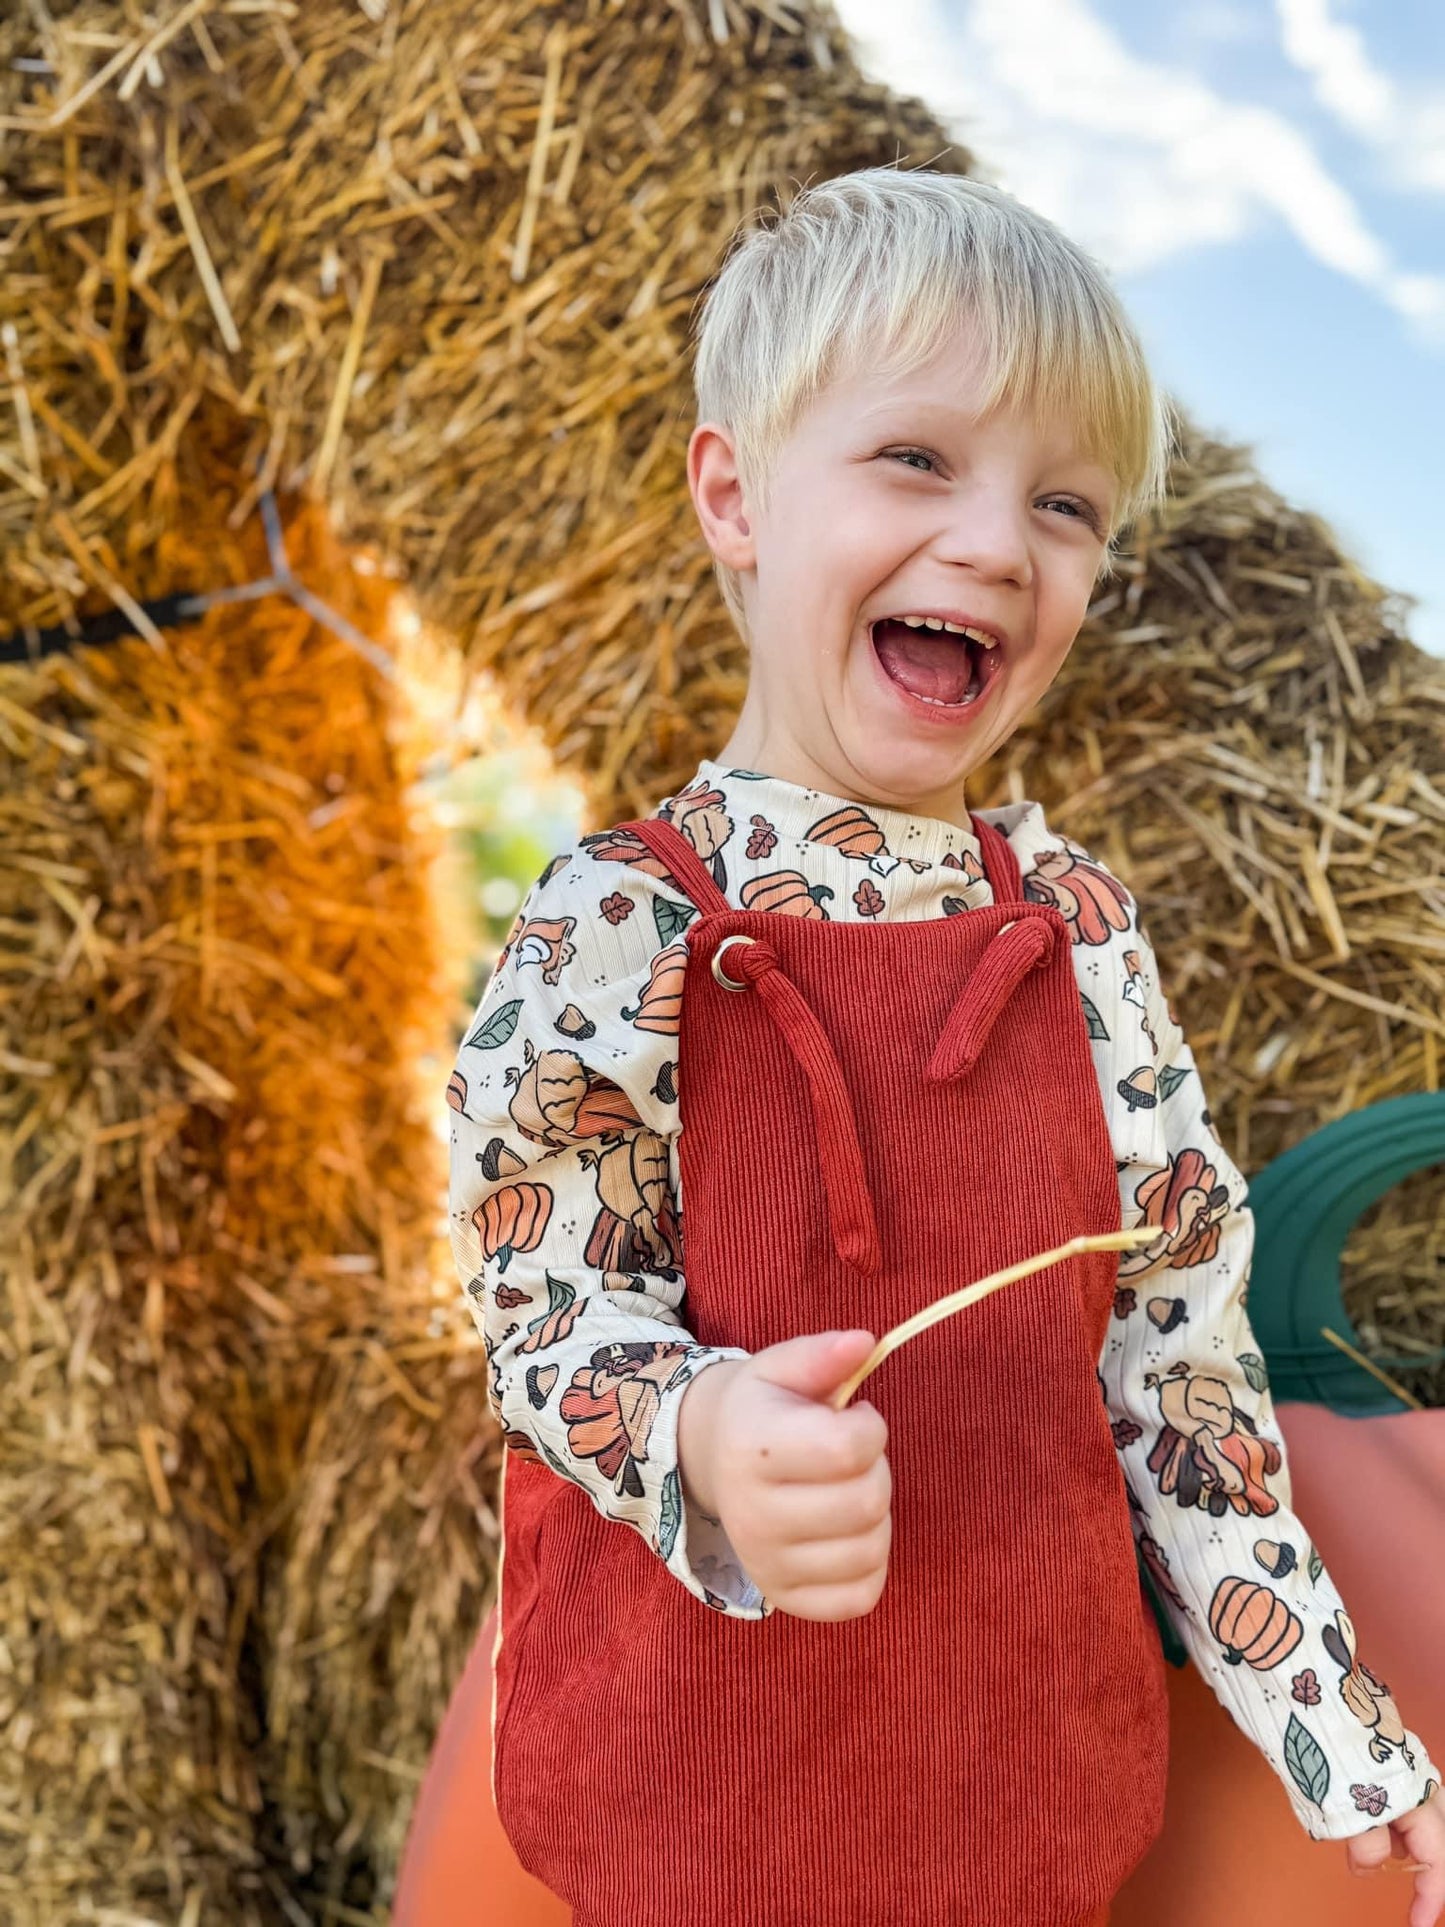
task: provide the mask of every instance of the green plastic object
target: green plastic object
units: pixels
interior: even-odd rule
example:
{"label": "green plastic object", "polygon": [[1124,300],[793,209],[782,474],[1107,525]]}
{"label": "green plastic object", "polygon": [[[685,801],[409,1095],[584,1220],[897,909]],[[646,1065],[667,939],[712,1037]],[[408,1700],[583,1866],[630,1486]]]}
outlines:
{"label": "green plastic object", "polygon": [[[1366,1416],[1408,1409],[1392,1392],[1321,1335],[1325,1326],[1363,1351],[1344,1310],[1339,1260],[1350,1232],[1369,1206],[1406,1177],[1445,1159],[1445,1091],[1381,1101],[1322,1126],[1272,1162],[1249,1182],[1248,1201],[1256,1222],[1248,1308],[1251,1325],[1265,1362],[1273,1400],[1316,1403],[1347,1416]],[[1138,1563],[1141,1586],[1154,1615],[1167,1661],[1182,1668],[1189,1660],[1140,1555]],[[1445,1347],[1432,1353],[1373,1360],[1383,1368],[1417,1366],[1445,1356]]]}
{"label": "green plastic object", "polygon": [[[1380,1102],[1348,1114],[1314,1131],[1250,1180],[1248,1198],[1257,1225],[1247,1312],[1264,1357],[1274,1400],[1316,1403],[1350,1417],[1408,1410],[1390,1390],[1321,1335],[1325,1326],[1364,1351],[1345,1314],[1340,1273],[1340,1256],[1351,1230],[1370,1205],[1407,1177],[1445,1159],[1445,1092],[1426,1092]],[[1434,1352],[1373,1359],[1385,1370],[1414,1367],[1445,1357],[1445,1347]]]}

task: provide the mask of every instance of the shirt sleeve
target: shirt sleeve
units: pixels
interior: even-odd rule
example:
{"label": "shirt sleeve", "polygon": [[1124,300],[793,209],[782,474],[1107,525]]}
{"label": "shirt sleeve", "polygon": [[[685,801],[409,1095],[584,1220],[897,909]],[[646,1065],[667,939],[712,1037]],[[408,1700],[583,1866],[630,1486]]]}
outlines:
{"label": "shirt sleeve", "polygon": [[1129,1148],[1119,1161],[1124,1226],[1157,1225],[1157,1240],[1120,1258],[1115,1316],[1101,1356],[1101,1379],[1129,1494],[1140,1551],[1187,1652],[1231,1717],[1270,1760],[1305,1831],[1317,1839],[1343,1839],[1393,1819],[1426,1800],[1440,1776],[1357,1646],[1348,1611],[1292,1505],[1289,1469],[1262,1357],[1245,1310],[1255,1233],[1246,1182],[1213,1127],[1195,1058],[1158,983],[1157,961],[1142,930],[1129,936],[1113,1078],[1135,1094],[1118,1132]]}
{"label": "shirt sleeve", "polygon": [[685,1328],[677,1101],[677,998],[687,906],[642,871],[615,862],[616,841],[594,836],[551,863],[527,894],[460,1046],[447,1094],[450,1116],[449,1218],[453,1256],[488,1359],[488,1397],[507,1447],[576,1483],[604,1516],[638,1532],[681,1584],[708,1606],[735,1617],[763,1618],[773,1611],[742,1567],[722,1526],[684,1494],[678,1462],[677,1417],[683,1393],[699,1372],[746,1350],[699,1344]]}

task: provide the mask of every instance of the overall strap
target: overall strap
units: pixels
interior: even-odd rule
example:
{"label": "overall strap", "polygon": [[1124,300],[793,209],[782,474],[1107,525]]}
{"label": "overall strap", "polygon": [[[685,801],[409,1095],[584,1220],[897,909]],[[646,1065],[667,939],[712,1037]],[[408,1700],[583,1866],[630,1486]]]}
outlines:
{"label": "overall strap", "polygon": [[673,825],[659,818],[652,817],[630,821],[618,826],[614,834],[631,833],[665,864],[668,879],[701,911],[727,910],[732,907],[691,844]]}
{"label": "overall strap", "polygon": [[1021,869],[1008,840],[1001,831],[972,814],[970,820],[980,844],[986,874],[992,890],[995,902],[1013,905],[1024,902]]}

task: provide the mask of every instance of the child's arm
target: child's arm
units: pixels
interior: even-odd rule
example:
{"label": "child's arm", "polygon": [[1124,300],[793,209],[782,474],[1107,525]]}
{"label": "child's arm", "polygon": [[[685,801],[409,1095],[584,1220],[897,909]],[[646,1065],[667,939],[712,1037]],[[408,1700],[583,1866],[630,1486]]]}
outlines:
{"label": "child's arm", "polygon": [[1278,1771],[1301,1824],[1316,1838],[1344,1839],[1395,1821],[1423,1803],[1440,1775],[1360,1656],[1344,1604],[1292,1508],[1289,1472],[1262,1361],[1245,1308],[1254,1236],[1245,1180],[1214,1133],[1194,1057],[1158,985],[1157,960],[1140,929],[1134,983],[1146,983],[1139,1061],[1155,1068],[1158,1103],[1129,1117],[1136,1155],[1120,1172],[1124,1224],[1157,1223],[1159,1242],[1120,1259],[1118,1307],[1101,1355],[1101,1375],[1144,1555],[1185,1646],[1225,1708]]}
{"label": "child's arm", "polygon": [[762,1618],[770,1610],[738,1561],[724,1529],[687,1498],[680,1479],[676,1425],[683,1394],[699,1372],[747,1351],[697,1345],[680,1321],[684,1291],[677,1164],[677,1035],[651,964],[677,933],[670,920],[678,901],[636,868],[593,858],[584,845],[553,862],[530,890],[459,1051],[452,1080],[450,1223],[454,1257],[489,1358],[489,1396],[509,1446],[537,1457],[580,1486],[605,1516],[634,1527],[692,1594],[735,1617]]}

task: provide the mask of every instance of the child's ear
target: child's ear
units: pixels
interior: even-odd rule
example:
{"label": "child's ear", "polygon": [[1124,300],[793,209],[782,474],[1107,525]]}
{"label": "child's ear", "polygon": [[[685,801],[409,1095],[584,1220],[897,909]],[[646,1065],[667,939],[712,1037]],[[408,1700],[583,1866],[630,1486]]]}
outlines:
{"label": "child's ear", "polygon": [[715,423],[700,423],[689,439],[687,467],[689,487],[702,532],[714,556],[729,568],[739,572],[755,566],[755,549],[732,443],[726,429]]}

